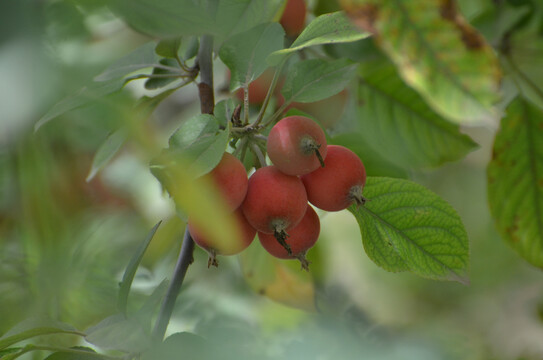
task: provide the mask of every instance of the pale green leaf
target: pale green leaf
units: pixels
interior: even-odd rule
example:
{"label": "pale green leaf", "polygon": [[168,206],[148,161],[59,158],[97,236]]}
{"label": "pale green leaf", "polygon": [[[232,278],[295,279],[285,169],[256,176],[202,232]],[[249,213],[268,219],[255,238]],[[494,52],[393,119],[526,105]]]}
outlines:
{"label": "pale green leaf", "polygon": [[100,170],[112,159],[122,146],[125,142],[127,137],[126,133],[123,129],[119,129],[108,136],[104,142],[100,146],[94,156],[92,165],[89,173],[86,179],[87,182],[91,181]]}
{"label": "pale green leaf", "polygon": [[340,92],[355,75],[357,65],[347,60],[335,60],[331,61],[320,59],[311,59],[298,62],[290,66],[286,75],[286,79],[281,92],[284,97],[286,102],[312,102],[324,99]]}
{"label": "pale green leaf", "polygon": [[176,37],[174,38],[170,38],[159,41],[155,48],[155,53],[161,57],[174,59],[178,56],[178,52],[181,45],[181,37]]}
{"label": "pale green leaf", "polygon": [[477,31],[467,23],[456,9],[454,1],[422,0],[418,1],[402,0],[340,0],[356,25],[375,34],[376,42],[394,62],[405,82],[416,90],[436,112],[453,121],[462,124],[478,124],[491,121],[496,117],[495,103],[500,99],[499,90],[501,75],[500,67],[494,51]]}
{"label": "pale green leaf", "polygon": [[128,297],[131,286],[138,267],[150,243],[159,227],[162,222],[158,222],[151,230],[144,240],[138,247],[132,257],[124,272],[123,277],[119,285],[119,289],[117,305],[118,310],[122,313],[126,315],[126,312]]}
{"label": "pale green leaf", "polygon": [[422,168],[439,166],[445,162],[461,159],[469,152],[475,149],[477,145],[466,135],[460,133],[458,125],[450,123],[434,112],[414,90],[404,84],[393,66],[385,62],[378,65],[371,66],[361,71],[362,79],[359,89],[359,97],[360,101],[358,121],[360,137],[374,148],[379,150],[380,154],[390,161],[405,168]]}
{"label": "pale green leaf", "polygon": [[136,319],[128,318],[121,314],[117,314],[109,317],[87,330],[86,341],[104,350],[115,350],[133,353],[141,352],[149,348],[151,344],[151,339],[149,331],[142,326]]}
{"label": "pale green leaf", "polygon": [[122,89],[126,81],[123,79],[114,79],[106,82],[92,83],[91,85],[83,87],[77,94],[67,97],[55,104],[45,115],[41,117],[35,125],[35,132],[42,126],[51,120],[69,111],[79,108],[102,98],[107,95],[111,94]]}
{"label": "pale green leaf", "polygon": [[12,345],[25,340],[38,336],[50,334],[71,334],[83,336],[83,334],[75,329],[71,326],[63,323],[41,319],[30,319],[20,323],[5,334],[0,339],[0,350],[5,349]]}
{"label": "pale green leaf", "polygon": [[395,272],[408,270],[422,277],[439,280],[450,280],[468,283],[467,276],[469,249],[467,234],[461,219],[453,208],[441,198],[422,186],[408,180],[376,177],[369,177],[364,188],[364,195],[368,200],[364,206],[353,206],[349,208],[359,223],[365,250],[369,257],[378,265],[389,271]]}
{"label": "pale green leaf", "polygon": [[277,65],[287,56],[295,52],[306,48],[312,46],[327,44],[352,42],[366,38],[370,35],[368,32],[362,32],[350,22],[343,12],[333,12],[335,13],[324,14],[312,20],[292,44],[289,48],[273,52],[267,59],[268,63],[272,65]]}
{"label": "pale green leaf", "polygon": [[145,68],[149,68],[158,63],[159,57],[155,52],[155,48],[156,44],[153,42],[148,42],[135,50],[116,61],[101,73],[94,78],[95,81],[106,81],[118,78],[123,77],[135,71]]}
{"label": "pale green leaf", "polygon": [[223,44],[219,52],[220,59],[227,65],[231,72],[230,89],[232,91],[240,87],[247,85],[253,80],[263,73],[267,66],[265,59],[270,53],[283,47],[284,31],[279,23],[265,23],[233,36]]}
{"label": "pale green leaf", "polygon": [[543,267],[543,111],[523,98],[517,98],[507,108],[507,115],[502,119],[500,131],[496,135],[493,151],[493,156],[487,170],[488,184],[488,196],[491,213],[502,236],[522,257],[535,266]]}

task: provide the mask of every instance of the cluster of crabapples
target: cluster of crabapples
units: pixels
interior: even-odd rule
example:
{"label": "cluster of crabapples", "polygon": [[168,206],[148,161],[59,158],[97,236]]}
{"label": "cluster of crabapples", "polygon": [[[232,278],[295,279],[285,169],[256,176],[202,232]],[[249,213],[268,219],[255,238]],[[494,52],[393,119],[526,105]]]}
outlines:
{"label": "cluster of crabapples", "polygon": [[301,116],[290,116],[282,119],[270,130],[267,142],[267,153],[273,165],[259,168],[248,178],[245,168],[239,159],[228,153],[224,154],[219,164],[207,175],[216,185],[225,198],[228,205],[233,212],[240,229],[241,238],[236,247],[225,250],[211,247],[209,243],[191,223],[189,218],[188,228],[194,242],[210,254],[210,264],[217,266],[215,255],[233,255],[242,251],[252,243],[257,232],[260,243],[273,256],[283,259],[298,259],[304,269],[308,269],[308,262],[305,257],[306,252],[316,243],[320,232],[320,223],[318,215],[310,204],[324,211],[339,211],[345,209],[354,203],[361,204],[365,202],[362,191],[366,181],[366,171],[360,158],[349,149],[336,145],[327,145],[324,132],[314,120]]}

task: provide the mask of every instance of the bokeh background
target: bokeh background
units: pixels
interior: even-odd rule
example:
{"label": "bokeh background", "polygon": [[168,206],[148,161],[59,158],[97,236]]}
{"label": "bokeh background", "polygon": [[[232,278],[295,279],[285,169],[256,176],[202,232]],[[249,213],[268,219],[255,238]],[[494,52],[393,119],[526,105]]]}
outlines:
{"label": "bokeh background", "polygon": [[[135,98],[144,93],[142,82],[133,82],[125,91],[65,114],[34,131],[35,122],[59,100],[77,91],[116,59],[150,39],[131,30],[104,7],[105,0],[3,0],[0,7],[0,335],[27,318],[47,317],[66,322],[83,331],[116,311],[117,285],[136,247],[159,220],[163,221],[137,273],[129,304],[134,308],[142,304],[153,289],[172,273],[181,244],[184,227],[167,195],[147,168],[152,156],[136,143],[129,143],[95,179],[86,181],[94,153],[110,132],[127,121]],[[499,238],[489,213],[486,196],[486,170],[496,126],[464,129],[481,146],[463,160],[432,170],[410,171],[407,176],[433,190],[452,204],[465,222],[470,241],[470,285],[431,281],[407,273],[391,274],[377,267],[365,256],[356,219],[348,212],[321,214],[321,235],[318,245],[310,254],[319,311],[307,311],[274,301],[253,291],[244,278],[238,258],[221,259],[220,268],[207,269],[207,255],[197,248],[168,332],[192,331],[225,348],[226,353],[299,359],[342,358],[397,359],[543,359],[543,278],[540,270],[528,265]],[[199,111],[196,86],[189,86],[169,97],[142,126],[155,143],[163,144],[185,118]],[[467,19],[476,17],[487,1],[461,1]],[[215,77],[219,98],[228,96],[219,90],[227,83],[225,67],[217,61]],[[42,341],[76,345],[74,338],[46,337]],[[342,127],[351,121],[348,111],[341,120]],[[33,358],[42,359],[44,354],[35,353]],[[300,291],[290,290],[293,297]]]}

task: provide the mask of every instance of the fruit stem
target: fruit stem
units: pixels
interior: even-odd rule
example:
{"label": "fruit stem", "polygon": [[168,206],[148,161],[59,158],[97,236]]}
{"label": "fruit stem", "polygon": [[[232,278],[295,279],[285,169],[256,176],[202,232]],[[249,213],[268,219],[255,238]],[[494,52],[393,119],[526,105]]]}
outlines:
{"label": "fruit stem", "polygon": [[304,270],[309,271],[309,266],[311,262],[308,261],[305,256],[305,254],[307,253],[303,252],[299,254],[294,257],[299,260],[301,265],[301,268]]}
{"label": "fruit stem", "polygon": [[267,93],[256,120],[255,121],[255,122],[251,125],[255,127],[259,125],[263,118],[268,105],[271,98],[274,92],[279,78],[286,61],[282,61],[277,67],[273,78]]}
{"label": "fruit stem", "polygon": [[208,259],[208,268],[210,268],[210,266],[218,267],[217,253],[216,252],[214,249],[212,249],[208,251],[209,256]]}
{"label": "fruit stem", "polygon": [[267,163],[264,155],[260,148],[259,148],[257,144],[253,143],[251,143],[251,149],[258,159],[261,167],[266,167],[267,165]]}

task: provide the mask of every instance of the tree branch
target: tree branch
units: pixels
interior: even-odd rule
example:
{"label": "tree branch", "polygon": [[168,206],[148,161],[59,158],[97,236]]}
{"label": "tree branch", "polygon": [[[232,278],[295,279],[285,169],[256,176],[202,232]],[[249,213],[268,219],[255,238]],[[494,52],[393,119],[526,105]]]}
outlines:
{"label": "tree branch", "polygon": [[[188,230],[189,229],[185,229],[184,239],[172,279],[161,307],[153,332],[153,338],[157,341],[162,341],[166,332],[174,307],[188,268],[193,260],[194,242]],[[213,114],[214,108],[214,100],[213,79],[212,64],[213,38],[207,35],[201,36],[200,46],[197,59],[200,71],[200,83],[198,84],[201,109],[202,114]]]}

